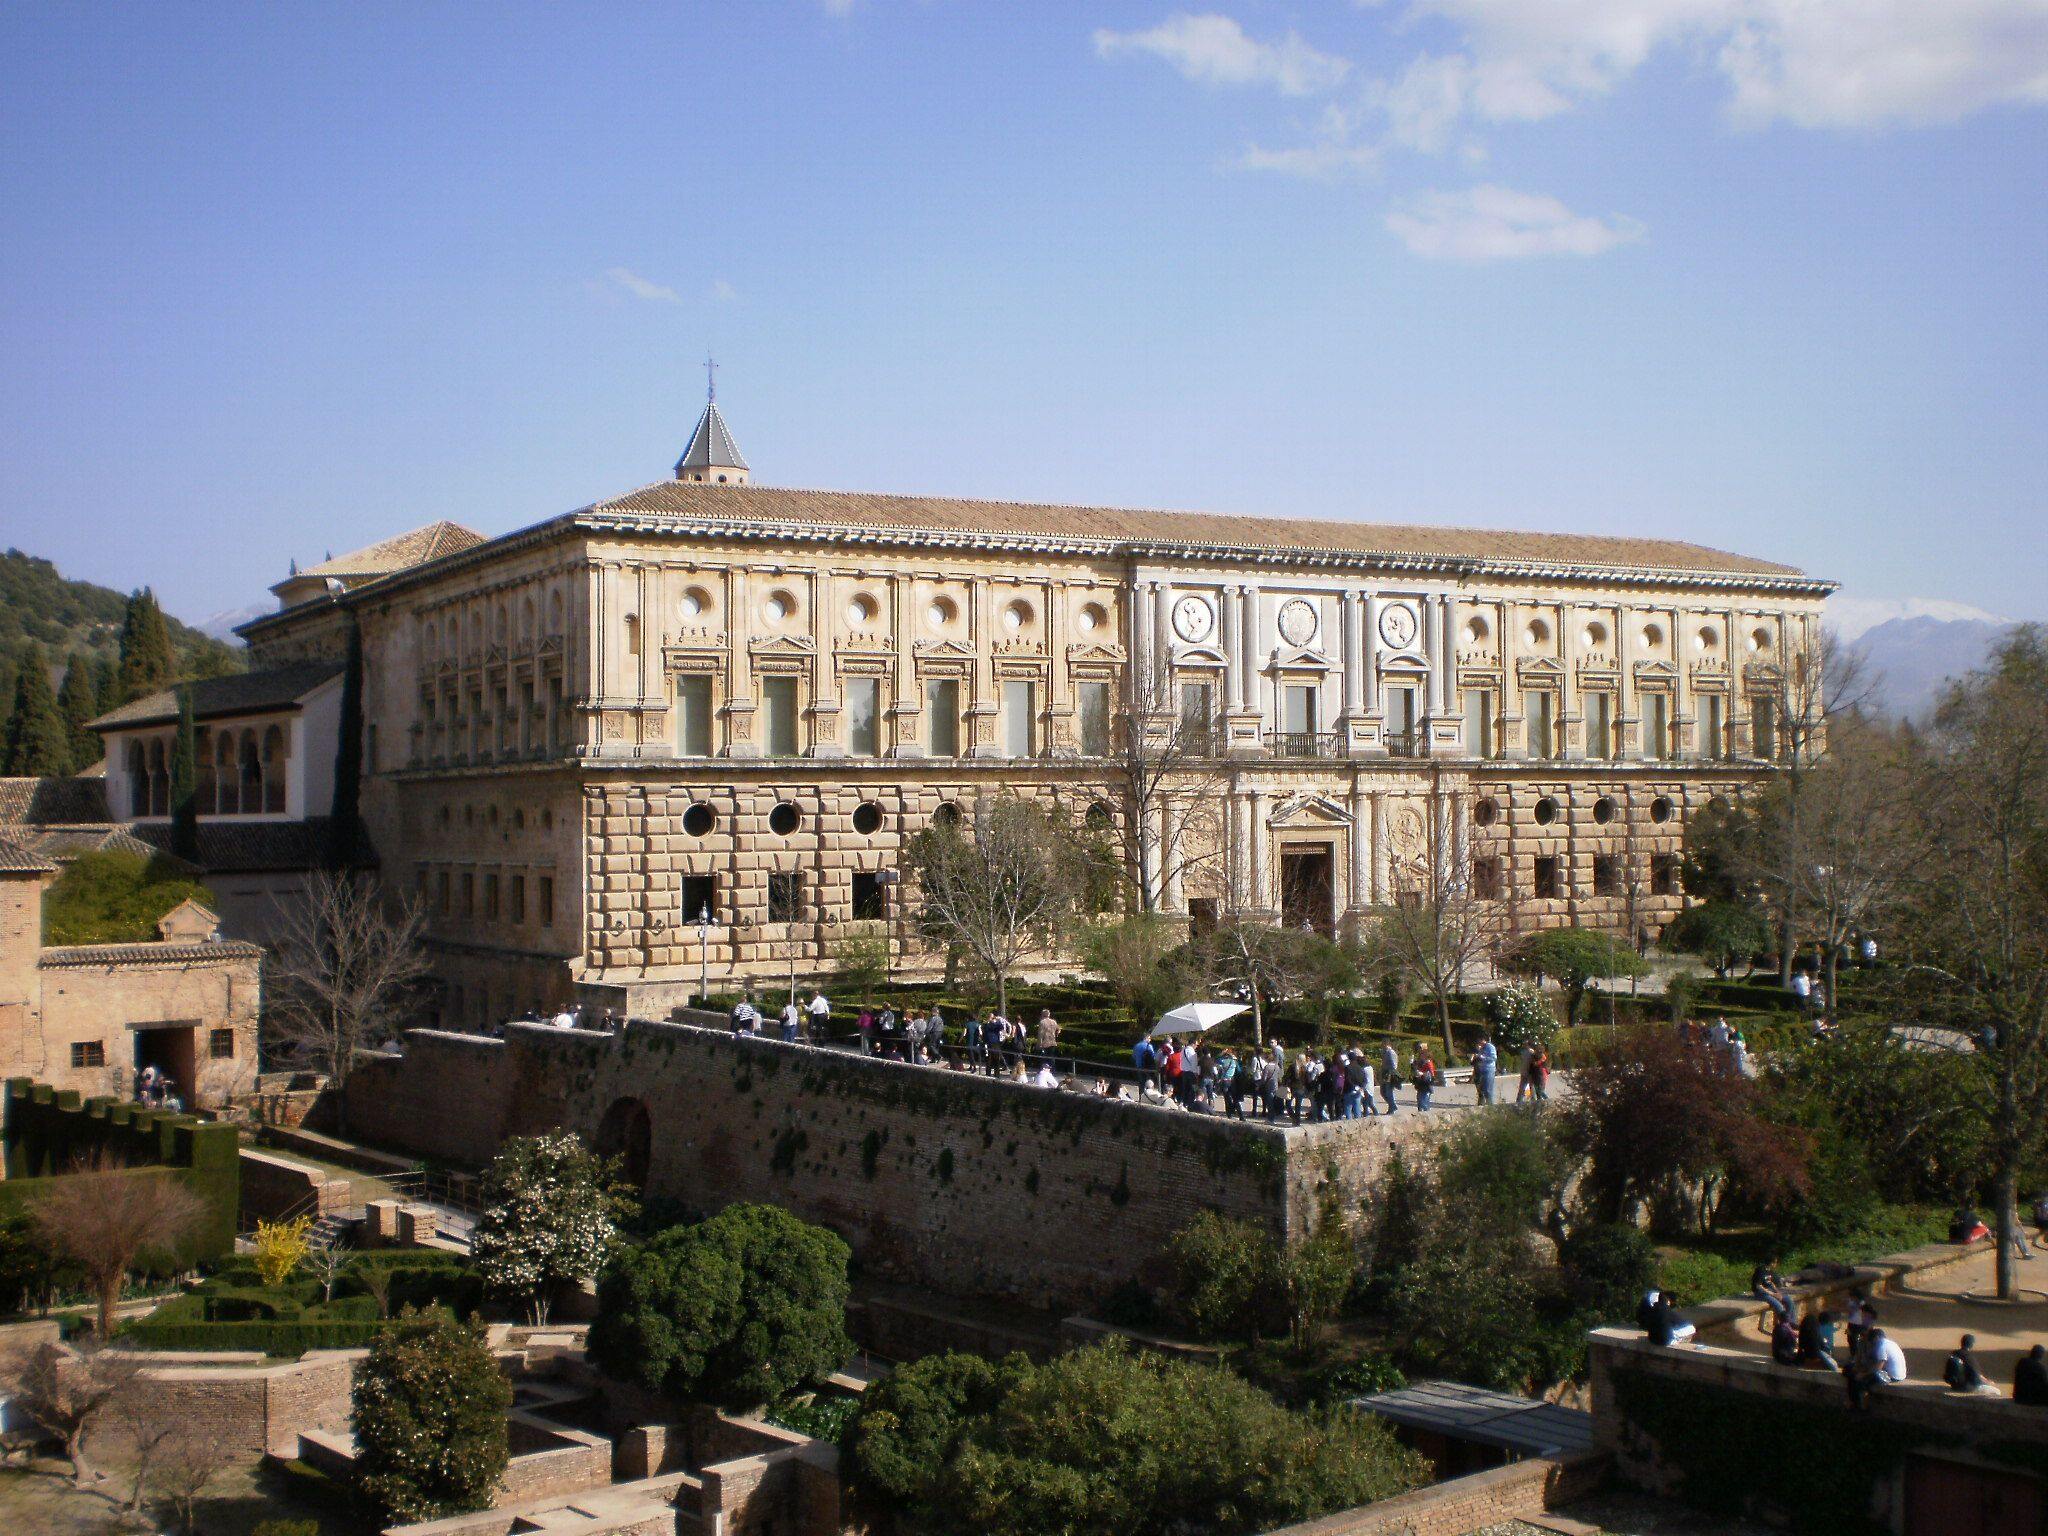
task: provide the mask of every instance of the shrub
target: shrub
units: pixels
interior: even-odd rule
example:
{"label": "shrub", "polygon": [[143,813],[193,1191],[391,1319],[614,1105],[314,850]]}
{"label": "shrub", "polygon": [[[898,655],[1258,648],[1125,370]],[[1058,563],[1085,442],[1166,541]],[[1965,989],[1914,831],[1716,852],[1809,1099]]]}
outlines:
{"label": "shrub", "polygon": [[935,1523],[926,1499],[940,1471],[952,1462],[971,1424],[987,1417],[1030,1368],[1022,1355],[1012,1355],[997,1364],[975,1355],[948,1353],[928,1356],[895,1370],[864,1392],[854,1416],[841,1435],[850,1479],[860,1502],[876,1514],[896,1513],[913,1530]]}
{"label": "shrub", "polygon": [[108,850],[82,853],[70,861],[43,898],[44,941],[54,945],[70,945],[152,941],[158,938],[156,923],[188,898],[211,909],[218,900],[202,885],[183,876],[178,865],[164,856]]}
{"label": "shrub", "polygon": [[1654,1246],[1643,1232],[1634,1226],[1618,1223],[1605,1223],[1579,1228],[1560,1246],[1560,1262],[1575,1309],[1593,1326],[1631,1320],[1640,1297],[1655,1283],[1658,1267]]}
{"label": "shrub", "polygon": [[494,1159],[484,1181],[484,1209],[476,1224],[472,1248],[484,1284],[494,1291],[522,1302],[534,1324],[546,1323],[554,1289],[596,1274],[609,1254],[621,1219],[631,1202],[621,1183],[619,1161],[593,1155],[573,1133],[510,1138]]}
{"label": "shrub", "polygon": [[1171,1275],[1166,1297],[1172,1318],[1202,1338],[1255,1335],[1275,1319],[1274,1285],[1276,1253],[1269,1235],[1254,1223],[1231,1220],[1205,1210],[1170,1240],[1167,1252]]}
{"label": "shrub", "polygon": [[255,1265],[263,1286],[279,1287],[303,1264],[310,1250],[309,1232],[312,1224],[311,1216],[301,1216],[288,1221],[272,1222],[258,1221],[255,1236]]}
{"label": "shrub", "polygon": [[1566,1023],[1577,1023],[1588,986],[1595,979],[1627,978],[1642,975],[1646,966],[1630,944],[1604,931],[1578,927],[1564,927],[1540,931],[1527,937],[1515,951],[1514,963],[1522,970],[1546,977],[1566,988]]}
{"label": "shrub", "polygon": [[676,1397],[746,1411],[825,1378],[842,1364],[853,1348],[844,1330],[849,1250],[841,1238],[775,1207],[737,1204],[695,1226],[672,1229],[612,1259],[599,1283],[598,1316],[588,1336],[591,1358],[609,1373]]}
{"label": "shrub", "polygon": [[488,1507],[509,1458],[506,1412],[511,1404],[511,1388],[487,1346],[482,1322],[407,1319],[401,1328],[378,1339],[358,1369],[353,1390],[352,1427],[358,1449],[357,1486],[393,1522],[418,1522]]}
{"label": "shrub", "polygon": [[1504,1054],[1517,1055],[1524,1050],[1547,1045],[1558,1026],[1549,1005],[1538,988],[1527,984],[1512,984],[1485,995],[1482,1002],[1483,1012],[1496,1046]]}
{"label": "shrub", "polygon": [[1659,943],[1668,951],[1693,954],[1707,963],[1724,980],[1735,964],[1770,947],[1773,940],[1768,922],[1757,910],[1734,900],[1716,899],[1685,909],[1664,928]]}
{"label": "shrub", "polygon": [[1325,1378],[1321,1395],[1327,1399],[1342,1400],[1400,1390],[1408,1386],[1408,1378],[1388,1354],[1374,1352],[1335,1367]]}
{"label": "shrub", "polygon": [[320,1523],[317,1519],[300,1519],[278,1518],[258,1522],[251,1528],[250,1536],[321,1536]]}

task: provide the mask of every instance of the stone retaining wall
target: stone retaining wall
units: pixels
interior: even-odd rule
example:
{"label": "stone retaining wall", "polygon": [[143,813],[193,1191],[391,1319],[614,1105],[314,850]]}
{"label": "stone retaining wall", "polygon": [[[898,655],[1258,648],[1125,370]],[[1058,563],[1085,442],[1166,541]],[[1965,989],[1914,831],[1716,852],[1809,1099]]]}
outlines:
{"label": "stone retaining wall", "polygon": [[1458,1536],[1514,1520],[1527,1520],[1595,1492],[1605,1477],[1607,1458],[1595,1454],[1559,1459],[1538,1458],[1474,1473],[1368,1505],[1279,1529],[1268,1536]]}

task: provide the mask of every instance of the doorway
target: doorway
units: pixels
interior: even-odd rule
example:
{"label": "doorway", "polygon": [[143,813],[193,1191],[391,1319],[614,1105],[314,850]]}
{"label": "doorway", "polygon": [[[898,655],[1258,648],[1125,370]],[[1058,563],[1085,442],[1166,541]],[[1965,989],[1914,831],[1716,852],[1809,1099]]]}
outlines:
{"label": "doorway", "polygon": [[1334,851],[1329,843],[1310,846],[1283,848],[1280,855],[1281,919],[1284,926],[1294,929],[1308,929],[1327,937],[1334,936]]}
{"label": "doorway", "polygon": [[177,1093],[188,1106],[197,1103],[196,1027],[190,1020],[163,1024],[140,1024],[131,1026],[134,1038],[134,1066],[137,1082],[146,1067],[154,1066],[159,1074],[174,1084]]}

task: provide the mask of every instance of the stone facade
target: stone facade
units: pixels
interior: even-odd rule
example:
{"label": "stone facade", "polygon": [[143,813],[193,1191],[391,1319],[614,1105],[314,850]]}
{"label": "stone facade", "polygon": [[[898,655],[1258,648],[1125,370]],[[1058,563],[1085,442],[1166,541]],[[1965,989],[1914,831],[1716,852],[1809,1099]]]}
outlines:
{"label": "stone facade", "polygon": [[[1416,886],[1433,860],[1518,927],[1577,921],[1655,930],[1679,908],[1675,856],[1688,814],[1749,784],[1794,742],[1828,581],[1687,544],[779,491],[698,480],[667,481],[515,533],[315,591],[283,583],[284,610],[243,628],[259,666],[305,665],[363,642],[365,813],[389,879],[421,894],[455,1024],[482,1024],[592,988],[641,1012],[712,983],[824,969],[837,943],[865,923],[888,935],[905,975],[932,967],[906,919],[913,896],[888,884],[905,840],[944,806],[1020,789],[1111,818],[1146,818],[1132,873],[1161,909],[1201,923],[1239,913],[1335,929]],[[1140,806],[1126,794],[1131,757],[1173,761],[1167,790]]]}

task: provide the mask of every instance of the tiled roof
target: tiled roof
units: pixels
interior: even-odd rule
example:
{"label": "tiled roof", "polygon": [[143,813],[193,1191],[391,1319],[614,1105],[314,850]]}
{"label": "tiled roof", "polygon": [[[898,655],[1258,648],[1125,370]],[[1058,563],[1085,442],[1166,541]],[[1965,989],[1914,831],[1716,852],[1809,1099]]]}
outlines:
{"label": "tiled roof", "polygon": [[[286,709],[343,670],[340,662],[307,661],[276,668],[196,681],[188,685],[192,692],[194,716],[199,720]],[[123,705],[92,722],[94,730],[175,722],[180,714],[176,689],[165,689]]]}
{"label": "tiled roof", "polygon": [[239,941],[172,944],[154,942],[48,947],[40,951],[37,964],[42,968],[102,965],[135,965],[221,961],[260,958],[264,951],[257,945]]}
{"label": "tiled roof", "polygon": [[111,821],[105,794],[105,781],[103,776],[80,777],[0,777],[0,825],[65,824]]}
{"label": "tiled roof", "polygon": [[702,484],[667,479],[592,505],[586,512],[674,519],[679,526],[714,533],[723,525],[773,523],[810,539],[840,535],[986,535],[1064,541],[1108,549],[1249,551],[1307,555],[1332,551],[1363,556],[1768,577],[1800,577],[1797,568],[1679,541],[1619,536],[1564,534],[1122,509]]}
{"label": "tiled roof", "polygon": [[[34,852],[61,865],[87,852],[111,851],[137,854],[147,857],[174,858],[162,850],[138,837],[125,826],[111,823],[88,823],[72,825],[40,825],[16,829],[14,835],[17,841]],[[175,859],[176,863],[197,872],[197,867]]]}
{"label": "tiled roof", "polygon": [[33,851],[7,839],[0,839],[0,873],[21,874],[55,873],[56,866]]}
{"label": "tiled roof", "polygon": [[299,570],[297,577],[363,577],[389,573],[483,544],[484,536],[451,521],[440,521]]}
{"label": "tiled roof", "polygon": [[[322,867],[326,854],[325,841],[330,819],[322,817],[295,821],[242,821],[201,819],[197,827],[199,865],[209,874],[301,871]],[[134,834],[156,848],[168,851],[173,831],[168,823],[154,822],[135,826]],[[376,865],[375,852],[365,844],[355,849],[349,861],[350,867],[367,868]]]}
{"label": "tiled roof", "polygon": [[748,469],[721,414],[713,402],[708,404],[674,472],[679,476],[686,470],[707,470],[724,467]]}

